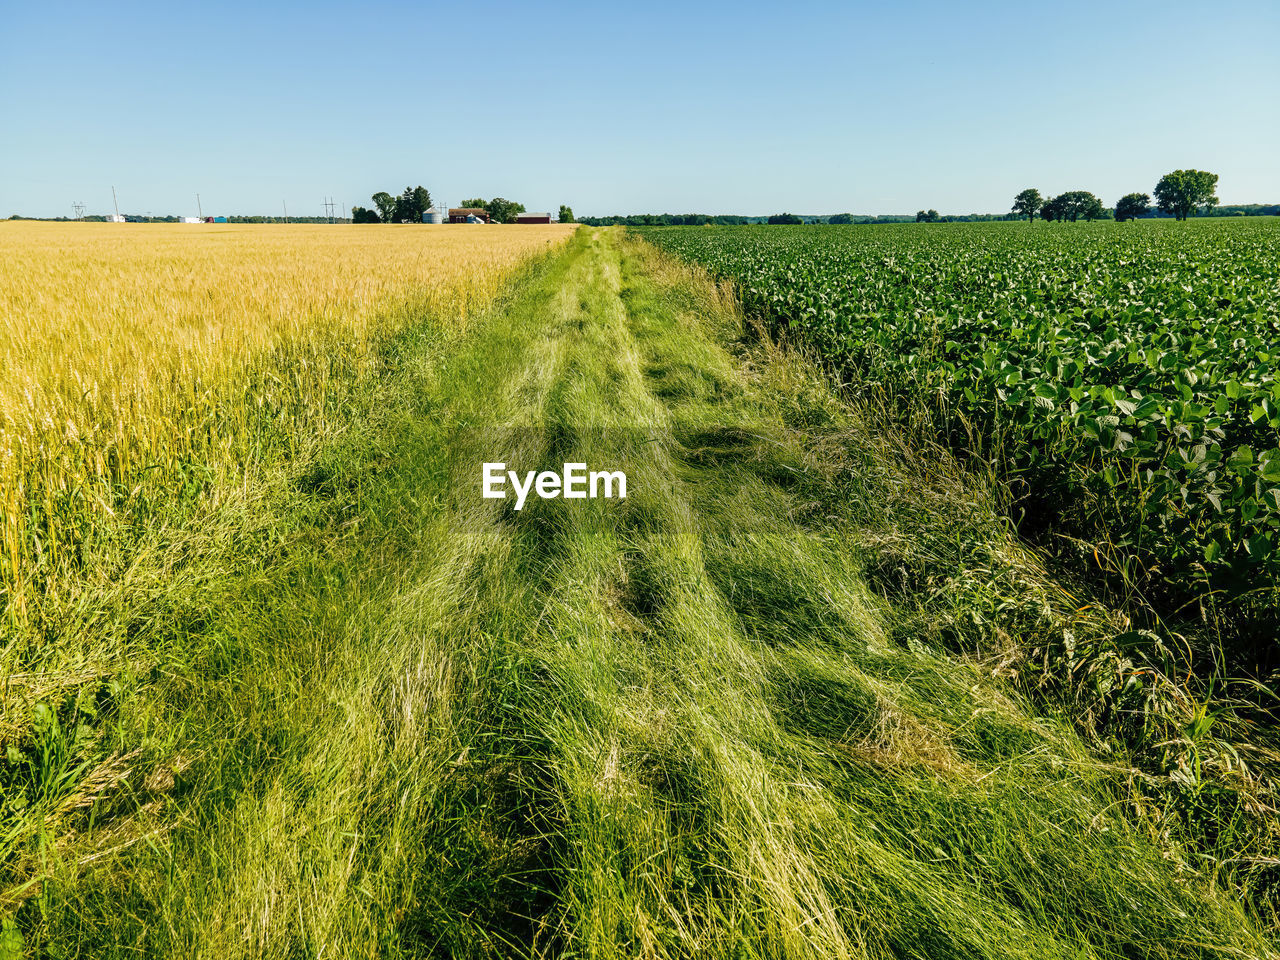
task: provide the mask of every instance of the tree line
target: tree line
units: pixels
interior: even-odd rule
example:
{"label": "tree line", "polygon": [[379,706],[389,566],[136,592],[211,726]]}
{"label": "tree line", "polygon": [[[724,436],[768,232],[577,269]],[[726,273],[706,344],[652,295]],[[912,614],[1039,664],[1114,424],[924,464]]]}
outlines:
{"label": "tree line", "polygon": [[907,214],[894,214],[878,215],[843,213],[828,215],[799,215],[784,213],[762,216],[690,214],[647,214],[582,217],[576,221],[591,226],[729,226],[752,225],[881,225],[917,222],[976,222],[1009,221],[1021,219],[1013,213],[999,214],[984,214],[940,215],[937,210],[921,211],[914,216]]}
{"label": "tree line", "polygon": [[[1036,188],[1027,188],[1016,195],[1010,213],[990,214],[941,215],[936,209],[918,210],[914,222],[978,222],[1042,218],[1047,221],[1069,221],[1103,219],[1127,220],[1166,216],[1182,220],[1193,214],[1203,216],[1280,216],[1280,204],[1243,204],[1219,206],[1216,194],[1218,174],[1195,170],[1176,170],[1163,176],[1154,187],[1155,207],[1148,193],[1133,192],[1121,197],[1114,208],[1104,207],[1100,198],[1085,190],[1067,191],[1049,199]],[[560,204],[558,220],[562,223],[580,222],[592,226],[685,226],[771,224],[884,224],[912,222],[911,215],[857,215],[849,213],[816,216],[785,213],[757,216],[662,213],[575,218],[570,206]],[[373,208],[352,206],[350,223],[420,223],[433,202],[429,190],[418,184],[394,196],[382,190],[371,197]],[[475,198],[463,201],[462,206],[484,210],[493,222],[513,223],[526,209],[523,203],[496,197],[489,200]],[[333,223],[328,217],[239,215],[226,217],[229,223]],[[177,222],[175,216],[125,215],[128,222]],[[34,218],[13,214],[9,219],[73,220],[68,217]],[[78,219],[100,222],[109,218],[97,214]]]}
{"label": "tree line", "polygon": [[745,216],[722,216],[692,213],[684,214],[663,213],[659,214],[618,215],[595,217],[580,217],[577,222],[592,226],[693,226],[716,225],[744,225],[751,221]]}
{"label": "tree line", "polygon": [[[1072,189],[1048,200],[1035,188],[1028,188],[1015,195],[1012,212],[1019,217],[1026,217],[1030,224],[1037,216],[1046,221],[1090,221],[1112,216],[1119,222],[1151,215],[1151,194],[1134,192],[1121,197],[1113,211],[1104,207],[1100,199],[1088,191]],[[1216,188],[1219,177],[1215,173],[1189,169],[1173,171],[1161,177],[1154,189],[1156,205],[1160,213],[1183,220],[1198,210],[1211,210],[1217,206]]]}

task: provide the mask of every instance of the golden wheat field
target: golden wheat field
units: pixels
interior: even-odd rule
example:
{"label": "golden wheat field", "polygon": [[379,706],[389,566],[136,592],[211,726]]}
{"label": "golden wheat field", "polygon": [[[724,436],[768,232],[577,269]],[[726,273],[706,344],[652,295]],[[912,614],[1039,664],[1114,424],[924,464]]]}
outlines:
{"label": "golden wheat field", "polygon": [[66,577],[73,551],[98,521],[114,517],[142,476],[167,476],[198,468],[203,475],[238,476],[252,466],[264,422],[288,438],[325,423],[331,384],[366,369],[373,359],[372,345],[413,320],[429,316],[455,328],[493,299],[527,260],[565,241],[573,227],[518,226],[484,229],[326,225],[181,225],[18,222],[0,223],[0,611],[21,615]]}

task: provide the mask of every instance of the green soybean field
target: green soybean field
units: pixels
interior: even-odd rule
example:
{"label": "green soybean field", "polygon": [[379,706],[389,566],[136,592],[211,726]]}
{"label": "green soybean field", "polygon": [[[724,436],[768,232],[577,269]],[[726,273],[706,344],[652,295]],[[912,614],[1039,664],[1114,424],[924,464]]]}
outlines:
{"label": "green soybean field", "polygon": [[1048,224],[958,224],[886,227],[643,229],[644,238],[733,282],[747,314],[815,352],[863,393],[880,396],[897,413],[927,408],[954,445],[998,466],[1014,495],[1015,513],[1029,530],[1056,533],[1148,609],[1168,618],[1206,622],[1263,662],[1274,657],[1280,553],[1280,220],[1251,218],[1232,221]]}

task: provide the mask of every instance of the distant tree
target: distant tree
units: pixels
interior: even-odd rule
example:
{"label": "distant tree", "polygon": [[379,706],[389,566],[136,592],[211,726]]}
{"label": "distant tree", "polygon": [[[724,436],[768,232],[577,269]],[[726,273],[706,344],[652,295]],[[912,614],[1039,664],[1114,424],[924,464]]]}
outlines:
{"label": "distant tree", "polygon": [[360,224],[365,223],[380,223],[381,219],[376,211],[365,208],[361,206],[356,206],[352,208],[352,223]]}
{"label": "distant tree", "polygon": [[426,188],[419,185],[413,190],[414,203],[418,214],[417,218],[417,222],[422,222],[422,217],[432,206],[432,199],[430,193]]}
{"label": "distant tree", "polygon": [[1120,221],[1130,220],[1146,215],[1150,209],[1150,197],[1147,193],[1134,193],[1126,195],[1119,200],[1115,209],[1115,220]]}
{"label": "distant tree", "polygon": [[429,191],[420,185],[413,188],[407,186],[402,194],[395,199],[394,210],[394,222],[400,222],[421,223],[423,214],[431,207],[431,199]]}
{"label": "distant tree", "polygon": [[1214,207],[1219,201],[1215,193],[1219,176],[1213,173],[1196,170],[1176,170],[1161,177],[1154,190],[1155,199],[1161,211],[1173,215],[1179,220],[1185,220],[1190,213],[1200,206]]}
{"label": "distant tree", "polygon": [[523,204],[498,197],[486,202],[485,208],[494,222],[501,223],[513,223],[519,214],[525,212],[525,208]]}
{"label": "distant tree", "polygon": [[374,194],[371,199],[377,209],[379,217],[382,222],[393,222],[396,211],[396,198],[383,191]]}
{"label": "distant tree", "polygon": [[771,225],[801,225],[804,221],[800,216],[788,213],[782,213],[769,216],[767,222]]}
{"label": "distant tree", "polygon": [[1043,219],[1076,222],[1080,217],[1091,221],[1100,218],[1104,215],[1104,209],[1100,199],[1088,191],[1076,190],[1062,193],[1040,209]]}
{"label": "distant tree", "polygon": [[835,225],[849,225],[855,222],[853,214],[848,213],[840,213],[829,218],[828,223]]}
{"label": "distant tree", "polygon": [[1045,200],[1036,188],[1027,188],[1015,196],[1011,212],[1027,217],[1029,223],[1033,222],[1037,214],[1043,205]]}
{"label": "distant tree", "polygon": [[487,209],[486,202],[483,198],[475,198],[462,201],[461,208],[480,209]]}
{"label": "distant tree", "polygon": [[560,223],[571,223],[575,222],[573,212],[570,206],[561,204],[559,210],[558,219]]}

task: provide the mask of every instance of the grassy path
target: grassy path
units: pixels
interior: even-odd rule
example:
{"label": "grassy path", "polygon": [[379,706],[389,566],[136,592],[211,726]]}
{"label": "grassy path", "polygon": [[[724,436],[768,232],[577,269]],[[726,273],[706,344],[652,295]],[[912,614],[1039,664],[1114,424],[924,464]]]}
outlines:
{"label": "grassy path", "polygon": [[[953,662],[889,640],[894,614],[860,580],[856,508],[822,477],[822,402],[803,402],[728,352],[736,320],[711,286],[613,233],[585,231],[461,344],[409,341],[363,426],[322,460],[301,491],[328,519],[283,568],[289,575],[218,600],[208,663],[189,667],[215,688],[199,698],[170,689],[166,715],[199,750],[178,773],[177,823],[112,848],[101,864],[45,891],[39,935],[61,955],[225,957],[431,956],[1083,958],[1274,956],[1248,919],[1198,877],[1180,877],[1121,812],[1105,771],[1064,727],[1032,716],[1000,686]],[[627,473],[626,500],[482,500],[480,463],[500,460],[521,471],[577,462]]]}

